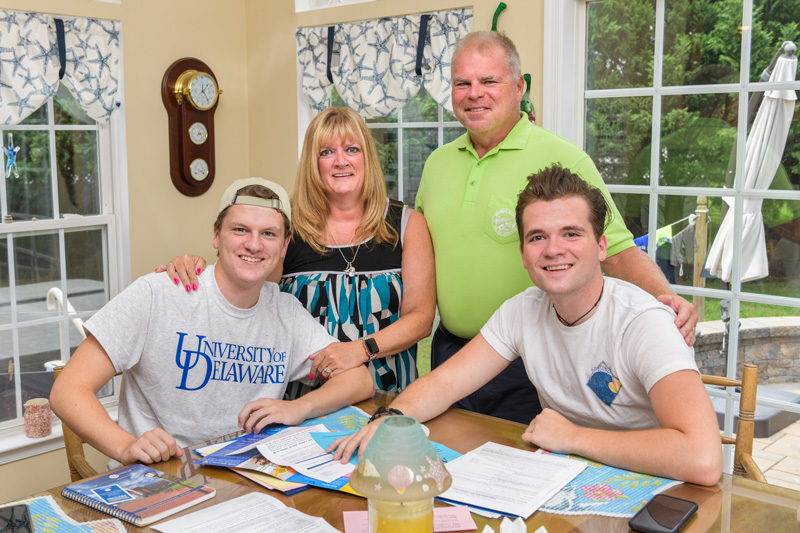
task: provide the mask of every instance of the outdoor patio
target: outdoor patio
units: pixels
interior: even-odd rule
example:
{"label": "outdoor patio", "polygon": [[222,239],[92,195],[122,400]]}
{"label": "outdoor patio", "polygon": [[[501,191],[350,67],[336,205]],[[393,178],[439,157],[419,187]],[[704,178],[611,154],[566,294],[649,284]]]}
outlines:
{"label": "outdoor patio", "polygon": [[[753,455],[756,462],[764,473],[768,483],[800,491],[800,421],[796,421],[783,429],[766,438],[754,439],[754,446]],[[800,394],[800,383],[792,384],[770,384],[770,387],[779,388],[783,390]]]}

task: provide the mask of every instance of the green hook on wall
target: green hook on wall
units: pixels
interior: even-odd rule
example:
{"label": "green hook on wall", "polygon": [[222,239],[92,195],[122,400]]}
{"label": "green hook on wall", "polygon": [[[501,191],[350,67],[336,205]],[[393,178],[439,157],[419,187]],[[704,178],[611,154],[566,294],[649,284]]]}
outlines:
{"label": "green hook on wall", "polygon": [[493,16],[491,31],[497,31],[497,24],[498,18],[500,14],[503,10],[507,8],[507,6],[504,2],[500,2]]}
{"label": "green hook on wall", "polygon": [[528,118],[531,123],[536,124],[535,115],[535,110],[532,102],[530,98],[531,80],[531,75],[527,73],[523,75],[526,84],[526,88],[520,103],[520,110],[528,115]]}

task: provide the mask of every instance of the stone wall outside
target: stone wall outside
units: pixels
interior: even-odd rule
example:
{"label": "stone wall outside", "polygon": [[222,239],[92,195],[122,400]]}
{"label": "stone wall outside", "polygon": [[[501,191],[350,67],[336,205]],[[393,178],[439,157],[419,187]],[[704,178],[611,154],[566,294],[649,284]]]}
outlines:
{"label": "stone wall outside", "polygon": [[[766,317],[751,319],[741,319],[739,330],[738,367],[737,377],[741,379],[741,369],[744,362],[756,364],[759,370],[759,383],[800,383],[800,317]],[[695,344],[695,356],[701,373],[721,376],[725,376],[726,364],[725,356],[719,354],[724,334],[724,324],[720,321],[712,321],[698,324],[699,335]]]}

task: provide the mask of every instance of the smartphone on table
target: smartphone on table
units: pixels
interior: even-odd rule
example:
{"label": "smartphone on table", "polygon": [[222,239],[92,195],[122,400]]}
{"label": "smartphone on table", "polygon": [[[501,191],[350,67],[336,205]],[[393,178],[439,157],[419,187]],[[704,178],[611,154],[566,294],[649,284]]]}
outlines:
{"label": "smartphone on table", "polygon": [[651,499],[629,522],[629,526],[632,530],[647,533],[675,533],[681,530],[698,509],[697,504],[691,501],[666,495],[658,494]]}
{"label": "smartphone on table", "polygon": [[28,507],[27,505],[13,505],[0,508],[0,533],[33,533],[34,529],[31,520]]}

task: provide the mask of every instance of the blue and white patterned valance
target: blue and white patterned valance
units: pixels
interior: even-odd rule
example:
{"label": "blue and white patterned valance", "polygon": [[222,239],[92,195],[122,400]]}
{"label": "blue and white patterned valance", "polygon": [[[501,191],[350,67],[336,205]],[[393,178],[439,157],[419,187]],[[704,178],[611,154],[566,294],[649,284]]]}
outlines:
{"label": "blue and white patterned valance", "polygon": [[[472,29],[473,9],[461,9],[343,24],[327,27],[301,28],[296,31],[298,58],[302,74],[302,90],[315,110],[320,111],[331,105],[331,89],[334,85],[346,103],[364,118],[386,117],[396,113],[424,86],[437,102],[452,112],[450,97],[450,60],[455,42]],[[418,45],[421,25],[425,31],[423,51],[418,64]]]}
{"label": "blue and white patterned valance", "polygon": [[[55,94],[60,81],[67,87],[87,114],[99,123],[105,123],[115,108],[118,90],[120,43],[120,22],[82,18],[61,18],[40,14],[0,10],[0,124],[11,125],[18,124],[42,105]],[[58,21],[63,21],[63,66],[60,59]],[[63,67],[62,78],[58,78]]]}

